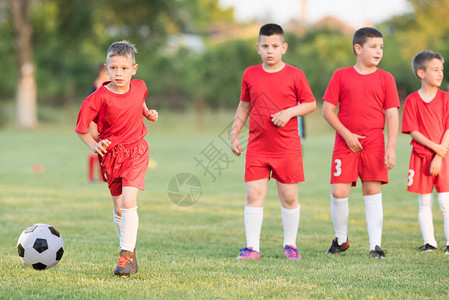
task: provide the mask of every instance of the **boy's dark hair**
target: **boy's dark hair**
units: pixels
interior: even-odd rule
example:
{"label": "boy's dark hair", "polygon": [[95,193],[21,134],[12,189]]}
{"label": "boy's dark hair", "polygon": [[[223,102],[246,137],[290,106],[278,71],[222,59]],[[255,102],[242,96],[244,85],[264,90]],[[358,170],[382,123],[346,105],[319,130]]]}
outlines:
{"label": "boy's dark hair", "polygon": [[135,53],[137,53],[137,50],[134,45],[130,43],[124,40],[119,42],[114,42],[109,48],[107,52],[107,56],[106,61],[111,57],[116,56],[123,56],[128,57],[135,65]]}
{"label": "boy's dark hair", "polygon": [[363,46],[366,42],[368,38],[382,38],[383,36],[381,32],[375,28],[371,27],[365,27],[358,29],[354,34],[352,43],[354,54],[355,52],[354,46],[357,44],[361,46]]}
{"label": "boy's dark hair", "polygon": [[281,26],[273,23],[268,23],[270,24],[266,24],[261,27],[259,33],[259,40],[262,35],[265,36],[280,35],[283,42],[284,38],[284,32]]}
{"label": "boy's dark hair", "polygon": [[429,61],[433,59],[438,59],[443,63],[444,63],[444,59],[439,53],[431,51],[425,50],[424,50],[415,55],[412,60],[412,69],[415,75],[420,79],[416,72],[419,70],[425,70]]}

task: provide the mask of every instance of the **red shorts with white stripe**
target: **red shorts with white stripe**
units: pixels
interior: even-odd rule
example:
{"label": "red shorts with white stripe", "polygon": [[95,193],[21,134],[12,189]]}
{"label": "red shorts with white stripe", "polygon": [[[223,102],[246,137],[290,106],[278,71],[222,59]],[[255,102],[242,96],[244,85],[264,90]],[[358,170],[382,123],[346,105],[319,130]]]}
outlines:
{"label": "red shorts with white stripe", "polygon": [[410,192],[425,194],[432,193],[434,185],[437,192],[442,193],[449,192],[449,160],[447,157],[442,159],[442,163],[439,176],[430,176],[430,167],[433,157],[422,157],[418,155],[412,151],[410,159],[409,171],[408,176],[408,185],[407,190]]}
{"label": "red shorts with white stripe", "polygon": [[135,187],[141,190],[144,190],[145,184],[145,175],[148,168],[149,158],[149,150],[148,145],[145,139],[142,139],[132,144],[122,145],[120,144],[111,149],[107,149],[107,152],[104,157],[100,158],[103,174],[108,183],[108,187],[112,196],[118,196],[122,194],[122,188],[126,186],[131,187]]}

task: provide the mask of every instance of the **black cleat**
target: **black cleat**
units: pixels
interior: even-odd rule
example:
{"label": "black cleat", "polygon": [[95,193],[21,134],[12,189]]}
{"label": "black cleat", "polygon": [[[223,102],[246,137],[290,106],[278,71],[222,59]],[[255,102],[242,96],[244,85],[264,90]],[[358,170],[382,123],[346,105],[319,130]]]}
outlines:
{"label": "black cleat", "polygon": [[382,259],[385,258],[385,253],[381,248],[380,246],[376,245],[374,250],[372,250],[370,251],[370,255],[374,258]]}
{"label": "black cleat", "polygon": [[345,251],[349,248],[349,242],[348,238],[347,241],[340,245],[339,246],[337,236],[332,242],[332,244],[328,251],[327,250],[326,255],[331,255],[338,254]]}
{"label": "black cleat", "polygon": [[[125,250],[121,250],[119,255],[121,256],[118,259],[118,263],[114,271],[114,274],[118,276],[124,277],[128,277],[130,274],[135,273],[133,269],[134,259],[134,252],[127,251]],[[136,267],[137,269],[137,265],[136,263]]]}
{"label": "black cleat", "polygon": [[418,248],[422,251],[420,252],[430,252],[436,250],[437,250],[437,248],[433,246],[428,243],[426,243],[426,244]]}

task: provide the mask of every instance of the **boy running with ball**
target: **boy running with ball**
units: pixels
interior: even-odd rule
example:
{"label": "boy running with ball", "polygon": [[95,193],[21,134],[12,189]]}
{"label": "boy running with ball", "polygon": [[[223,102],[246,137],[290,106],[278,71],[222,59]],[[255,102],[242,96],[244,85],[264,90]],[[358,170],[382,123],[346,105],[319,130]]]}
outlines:
{"label": "boy running with ball", "polygon": [[249,117],[249,134],[245,165],[245,177],[247,196],[244,212],[244,217],[247,246],[242,249],[238,259],[260,259],[260,235],[263,218],[263,207],[266,194],[268,181],[272,177],[277,180],[277,188],[282,207],[281,211],[284,229],[284,253],[288,259],[297,260],[302,259],[296,246],[296,240],[300,216],[300,207],[298,201],[298,190],[297,183],[304,181],[304,177],[300,138],[298,132],[298,116],[303,116],[315,110],[316,102],[308,83],[302,71],[283,62],[282,57],[286,52],[288,46],[285,42],[283,29],[279,25],[273,24],[267,24],[261,27],[257,47],[258,53],[262,59],[262,64],[252,66],[246,69],[243,76],[240,101],[235,117],[230,135],[232,151],[237,156],[242,155],[243,149],[238,138],[240,132]]}
{"label": "boy running with ball", "polygon": [[[146,109],[145,98],[147,94],[147,89],[143,80],[131,79],[136,73],[138,66],[135,62],[136,49],[133,45],[125,41],[113,43],[108,50],[105,66],[111,81],[106,82],[83,101],[79,113],[75,130],[80,138],[93,152],[98,154],[102,168],[102,172],[107,181],[114,205],[113,215],[120,242],[121,249],[117,265],[114,271],[116,275],[125,277],[137,272],[137,265],[135,249],[139,219],[137,211],[137,192],[144,189],[144,181],[149,159],[149,150],[148,145],[144,138],[147,132],[143,119],[142,113],[150,121],[158,120],[158,111]],[[98,143],[89,132],[89,126],[93,120],[98,125],[99,139]]]}

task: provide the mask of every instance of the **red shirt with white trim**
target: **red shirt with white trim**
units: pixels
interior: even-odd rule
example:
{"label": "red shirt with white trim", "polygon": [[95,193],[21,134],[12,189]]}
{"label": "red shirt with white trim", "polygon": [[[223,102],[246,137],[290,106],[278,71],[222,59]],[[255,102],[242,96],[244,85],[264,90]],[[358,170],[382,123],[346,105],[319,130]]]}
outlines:
{"label": "red shirt with white trim", "polygon": [[[402,123],[402,133],[409,133],[413,131],[418,131],[431,141],[440,144],[443,136],[449,128],[449,93],[443,91],[438,89],[437,93],[433,99],[428,103],[423,100],[417,91],[411,94],[407,97],[405,102]],[[435,152],[412,139],[411,144],[415,153],[422,157],[429,157],[434,156]]]}
{"label": "red shirt with white trim", "polygon": [[[367,137],[359,140],[366,151],[380,151],[380,148],[384,148],[384,141],[383,132],[385,124],[385,110],[400,106],[399,98],[395,81],[392,75],[384,70],[378,69],[372,73],[368,74],[361,74],[352,67],[342,68],[335,71],[324,94],[323,100],[328,102],[336,106],[339,104],[338,117],[342,124],[353,133]],[[337,132],[336,137],[334,151],[350,151],[342,137]]]}
{"label": "red shirt with white trim", "polygon": [[147,130],[144,124],[143,119],[142,105],[147,95],[147,89],[145,84],[142,80],[136,79],[130,80],[130,88],[128,92],[124,94],[116,94],[107,89],[106,86],[109,82],[105,82],[102,86],[84,100],[82,104],[79,112],[75,131],[78,133],[88,133],[90,124],[93,120],[96,124],[97,122],[100,139],[107,139],[111,141],[110,149],[119,144],[125,145],[134,143],[143,138],[147,134]]}
{"label": "red shirt with white trim", "polygon": [[296,155],[301,153],[301,144],[298,132],[298,122],[296,117],[290,119],[284,127],[275,126],[271,121],[271,115],[288,108],[296,106],[300,103],[314,102],[315,100],[309,85],[303,72],[297,68],[286,64],[282,70],[272,73],[267,72],[263,70],[262,63],[246,69],[243,75],[240,101],[251,101],[249,128],[249,134],[247,151],[247,155],[262,157],[282,157],[292,155]]}

